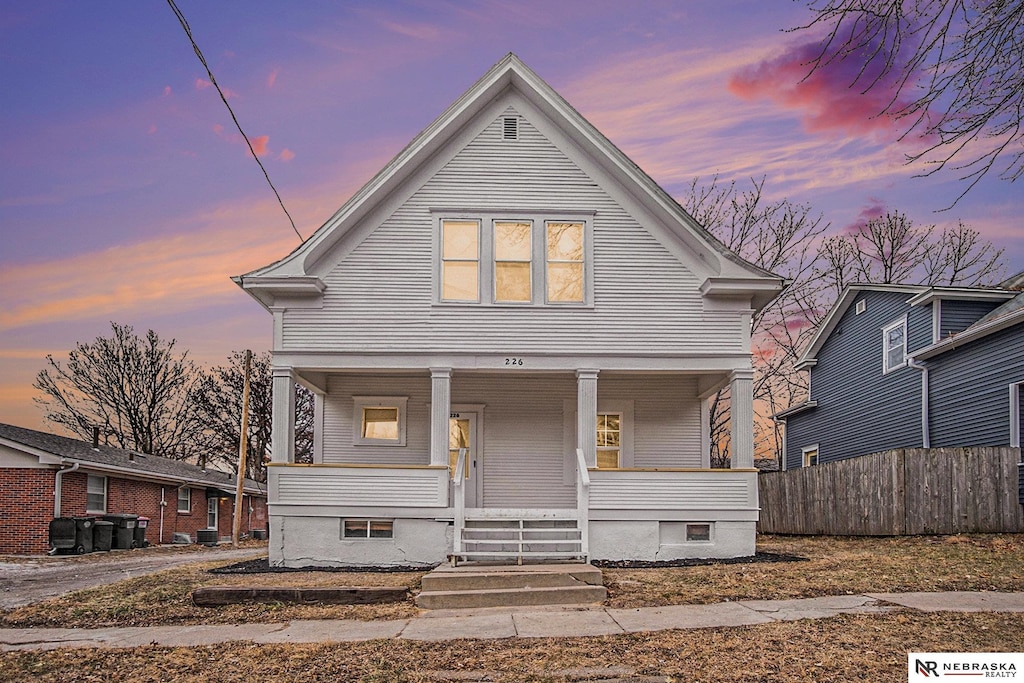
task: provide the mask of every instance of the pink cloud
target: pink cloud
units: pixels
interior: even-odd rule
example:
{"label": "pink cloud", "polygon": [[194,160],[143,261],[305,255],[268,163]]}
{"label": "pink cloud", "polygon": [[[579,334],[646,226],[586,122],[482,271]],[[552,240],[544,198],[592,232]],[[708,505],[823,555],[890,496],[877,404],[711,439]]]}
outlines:
{"label": "pink cloud", "polygon": [[170,87],[169,85],[164,88],[162,97],[169,97],[172,93],[173,92],[171,86]]}
{"label": "pink cloud", "polygon": [[198,90],[204,90],[213,86],[211,82],[201,78],[196,78],[195,83],[195,88]]}
{"label": "pink cloud", "polygon": [[747,66],[734,73],[728,83],[729,92],[746,100],[769,99],[786,108],[802,112],[803,125],[808,132],[835,132],[848,135],[873,135],[890,141],[896,139],[900,130],[890,117],[880,114],[894,97],[893,79],[884,79],[865,93],[864,88],[873,82],[872,64],[863,75],[852,62],[830,62],[811,72],[811,62],[818,55],[819,47],[816,42],[790,48],[772,59],[762,61],[755,66]]}
{"label": "pink cloud", "polygon": [[286,162],[290,161],[295,158],[295,153],[288,149],[284,148],[279,155],[279,159]]}
{"label": "pink cloud", "polygon": [[267,82],[267,88],[273,88],[276,82],[277,78],[281,68],[276,68],[268,75]]}
{"label": "pink cloud", "polygon": [[860,232],[869,221],[884,215],[888,209],[887,205],[882,201],[876,198],[868,198],[869,203],[864,205],[858,213],[855,219],[849,224],[843,227],[839,232],[843,234],[855,234]]}
{"label": "pink cloud", "polygon": [[148,133],[151,135],[156,133],[158,129],[156,125],[155,124],[151,124],[148,129]]}
{"label": "pink cloud", "polygon": [[219,136],[223,134],[224,128],[221,124],[215,124],[212,126],[212,130],[216,133],[215,134]]}
{"label": "pink cloud", "polygon": [[269,136],[263,135],[251,139],[250,142],[254,151],[257,156],[264,156],[267,152],[267,147],[269,140]]}

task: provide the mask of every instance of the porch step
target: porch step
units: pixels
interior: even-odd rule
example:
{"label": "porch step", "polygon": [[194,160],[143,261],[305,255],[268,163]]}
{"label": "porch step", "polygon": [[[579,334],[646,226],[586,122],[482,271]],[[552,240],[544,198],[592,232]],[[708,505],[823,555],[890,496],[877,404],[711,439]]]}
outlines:
{"label": "porch step", "polygon": [[416,600],[418,606],[425,609],[459,609],[485,607],[554,605],[602,602],[607,596],[600,570],[588,564],[549,564],[545,565],[459,567],[443,566],[424,576],[421,582],[421,591]]}
{"label": "porch step", "polygon": [[571,512],[555,510],[523,510],[503,511],[475,510],[472,516],[468,515],[459,534],[458,550],[453,553],[453,562],[506,559],[521,562],[525,559],[542,560],[552,560],[587,559],[583,551],[582,534],[575,519],[568,518]]}

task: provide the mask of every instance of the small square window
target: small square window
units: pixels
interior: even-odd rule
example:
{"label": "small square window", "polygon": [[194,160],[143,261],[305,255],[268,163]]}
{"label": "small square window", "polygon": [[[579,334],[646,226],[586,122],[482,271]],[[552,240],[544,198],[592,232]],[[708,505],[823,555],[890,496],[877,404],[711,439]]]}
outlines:
{"label": "small square window", "polygon": [[857,301],[855,307],[855,315],[859,315],[865,312],[866,308],[866,300],[862,299]]}
{"label": "small square window", "polygon": [[816,466],[818,463],[818,445],[807,447],[802,449],[803,461],[803,466],[806,467]]}
{"label": "small square window", "polygon": [[406,438],[406,397],[357,397],[353,397],[354,405],[353,419],[354,445],[381,445],[404,446]]}
{"label": "small square window", "polygon": [[699,524],[686,524],[686,540],[689,542],[705,542],[711,540],[711,525],[708,523],[703,523]]}
{"label": "small square window", "polygon": [[393,520],[368,520],[346,519],[342,521],[342,539],[393,538]]}

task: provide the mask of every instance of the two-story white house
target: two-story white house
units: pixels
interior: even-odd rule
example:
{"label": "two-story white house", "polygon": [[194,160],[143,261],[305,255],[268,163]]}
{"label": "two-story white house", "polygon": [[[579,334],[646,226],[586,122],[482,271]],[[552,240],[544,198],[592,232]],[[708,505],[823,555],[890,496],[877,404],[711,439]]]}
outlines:
{"label": "two-story white house", "polygon": [[[784,281],[732,254],[514,54],[510,54],[493,67],[359,191],[309,239],[282,260],[234,279],[274,315],[274,437],[269,479],[270,557],[273,565],[431,565],[453,556],[465,559],[575,558],[660,560],[753,555],[758,511],[757,474],[753,466],[750,316],[779,293]],[[726,385],[732,388],[732,469],[710,469],[708,398]],[[314,464],[294,463],[294,392],[297,381],[316,393]]]}

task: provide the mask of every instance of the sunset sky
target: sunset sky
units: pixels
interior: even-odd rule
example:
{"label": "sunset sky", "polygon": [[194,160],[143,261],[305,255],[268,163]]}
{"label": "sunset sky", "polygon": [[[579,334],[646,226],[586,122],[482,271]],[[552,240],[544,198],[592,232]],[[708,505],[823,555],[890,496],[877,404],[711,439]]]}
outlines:
{"label": "sunset sky", "polygon": [[[888,209],[899,209],[920,224],[952,225],[961,219],[1005,251],[1005,275],[1024,270],[1024,196],[1019,185],[987,177],[951,210],[941,212],[964,187],[955,174],[919,178],[902,162],[915,141],[898,141],[900,128],[876,114],[885,93],[861,96],[841,71],[802,82],[811,34],[784,31],[809,19],[803,3],[726,0],[623,2],[619,0],[258,2],[177,0],[198,42],[304,238],[503,55],[513,51],[670,193],[680,198],[694,177],[746,181],[764,176],[767,195],[811,205],[839,232]],[[271,342],[271,317],[228,279],[280,258],[299,243],[170,8],[163,0],[0,2],[0,422],[46,429],[31,383],[50,353],[60,358],[78,342],[109,334],[111,320],[174,339],[201,364],[221,364],[233,349],[266,350]]]}

